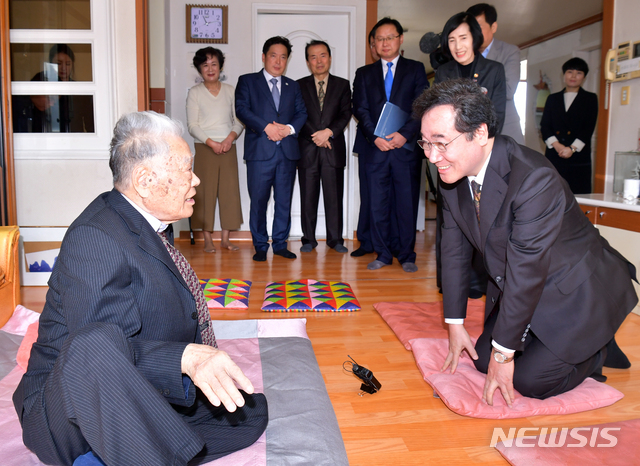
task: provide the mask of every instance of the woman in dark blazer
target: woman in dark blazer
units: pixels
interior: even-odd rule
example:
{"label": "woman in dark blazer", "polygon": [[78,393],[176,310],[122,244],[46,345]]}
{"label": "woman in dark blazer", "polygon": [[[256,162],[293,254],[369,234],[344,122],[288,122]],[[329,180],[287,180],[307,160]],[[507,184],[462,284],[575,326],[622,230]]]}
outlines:
{"label": "woman in dark blazer", "polygon": [[467,78],[471,79],[484,89],[494,106],[498,117],[498,133],[502,130],[505,118],[506,98],[506,80],[504,68],[501,63],[485,59],[479,51],[483,41],[483,36],[481,28],[474,16],[467,13],[458,13],[450,18],[445,25],[441,37],[441,47],[445,56],[454,59],[438,67],[435,76],[435,84],[451,79],[460,78]]}
{"label": "woman in dark blazer", "polygon": [[598,103],[596,94],[586,91],[581,87],[589,71],[587,63],[582,59],[574,57],[563,64],[563,69],[565,88],[560,92],[552,94],[547,98],[541,122],[541,131],[542,137],[547,147],[545,154],[568,184],[573,194],[586,194],[591,193],[592,168],[591,163],[591,139],[596,123],[598,111]]}
{"label": "woman in dark blazer", "polygon": [[[475,17],[469,13],[463,12],[451,17],[445,25],[441,37],[441,48],[445,56],[454,59],[437,67],[434,84],[452,79],[467,78],[472,80],[482,87],[494,106],[498,120],[497,130],[499,134],[504,125],[506,104],[506,78],[503,65],[496,61],[485,59],[479,51],[484,39],[481,28]],[[469,297],[474,298],[480,298],[486,291],[488,278],[480,255],[474,252]],[[438,191],[437,200],[437,226],[436,235],[437,279],[439,285],[442,274],[442,261],[440,257],[440,250],[442,215],[442,201]]]}

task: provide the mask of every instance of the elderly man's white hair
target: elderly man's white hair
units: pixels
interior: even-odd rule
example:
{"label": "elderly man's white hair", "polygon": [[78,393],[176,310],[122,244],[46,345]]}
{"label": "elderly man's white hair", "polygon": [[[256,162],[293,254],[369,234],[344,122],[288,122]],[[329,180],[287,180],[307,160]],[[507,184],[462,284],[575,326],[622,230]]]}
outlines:
{"label": "elderly man's white hair", "polygon": [[167,155],[169,151],[169,145],[165,138],[172,136],[180,137],[183,133],[183,124],[166,116],[152,111],[136,112],[123,115],[116,124],[110,146],[110,159],[109,163],[113,176],[113,183],[115,188],[121,191],[130,187],[130,177],[135,167],[154,157]]}

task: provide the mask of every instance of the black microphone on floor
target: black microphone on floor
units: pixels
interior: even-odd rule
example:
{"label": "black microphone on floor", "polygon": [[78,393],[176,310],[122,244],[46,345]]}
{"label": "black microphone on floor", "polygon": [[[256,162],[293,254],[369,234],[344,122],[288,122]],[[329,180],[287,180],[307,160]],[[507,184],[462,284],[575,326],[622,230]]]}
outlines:
{"label": "black microphone on floor", "polygon": [[[374,376],[372,372],[368,369],[364,367],[357,364],[355,360],[348,355],[349,359],[354,362],[345,361],[343,364],[343,369],[348,372],[351,372],[364,382],[361,385],[360,389],[364,392],[372,394],[380,390],[381,384]],[[351,364],[352,370],[347,369],[344,364]]]}

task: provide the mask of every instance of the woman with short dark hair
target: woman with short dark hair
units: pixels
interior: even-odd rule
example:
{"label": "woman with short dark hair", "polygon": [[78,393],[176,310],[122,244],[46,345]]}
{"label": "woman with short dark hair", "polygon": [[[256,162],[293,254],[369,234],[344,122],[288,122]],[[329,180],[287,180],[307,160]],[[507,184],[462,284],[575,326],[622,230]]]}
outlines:
{"label": "woman with short dark hair", "polygon": [[547,148],[545,154],[568,184],[573,194],[586,194],[591,193],[592,170],[591,157],[591,139],[595,128],[598,111],[598,103],[596,94],[583,90],[582,85],[589,71],[587,63],[579,57],[573,57],[562,65],[565,87],[562,91],[549,95],[546,102],[540,125],[541,134]]}
{"label": "woman with short dark hair", "polygon": [[243,221],[240,200],[237,159],[235,141],[244,128],[235,116],[234,87],[219,80],[224,63],[224,54],[219,50],[212,47],[207,47],[197,51],[192,62],[205,81],[189,89],[186,106],[188,131],[195,139],[195,153],[194,172],[202,180],[196,191],[194,212],[191,218],[191,224],[193,229],[202,229],[205,242],[204,251],[212,253],[216,251],[212,241],[212,233],[214,228],[216,201],[219,205],[221,231],[221,248],[237,251],[238,247],[229,242],[230,231],[239,229]]}

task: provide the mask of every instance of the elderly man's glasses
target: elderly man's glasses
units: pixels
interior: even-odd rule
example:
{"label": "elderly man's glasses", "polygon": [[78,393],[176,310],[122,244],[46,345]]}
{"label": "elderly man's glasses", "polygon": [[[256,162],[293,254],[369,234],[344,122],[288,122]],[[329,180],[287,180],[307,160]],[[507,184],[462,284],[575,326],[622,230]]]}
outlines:
{"label": "elderly man's glasses", "polygon": [[400,37],[400,35],[393,35],[395,36],[379,37],[375,37],[375,41],[379,43],[390,42]]}
{"label": "elderly man's glasses", "polygon": [[438,142],[431,142],[427,140],[418,140],[417,143],[423,150],[431,151],[432,147],[435,147],[438,151],[442,152],[446,152],[446,147],[458,138],[465,133],[461,133],[450,141],[446,143]]}

